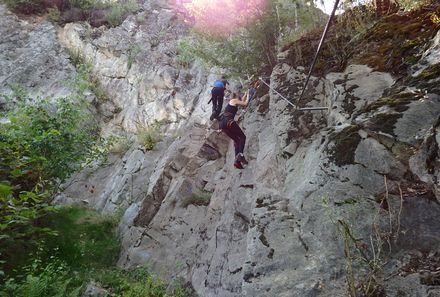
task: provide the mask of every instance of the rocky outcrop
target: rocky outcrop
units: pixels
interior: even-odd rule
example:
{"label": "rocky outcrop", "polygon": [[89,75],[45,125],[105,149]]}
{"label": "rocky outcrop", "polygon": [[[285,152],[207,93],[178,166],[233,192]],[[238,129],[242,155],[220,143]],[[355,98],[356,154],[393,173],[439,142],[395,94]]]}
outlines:
{"label": "rocky outcrop", "polygon": [[[242,116],[241,124],[247,137],[245,153],[249,163],[243,171],[233,168],[233,148],[229,138],[209,127],[208,85],[215,75],[206,76],[196,65],[189,69],[175,66],[178,62],[174,54],[177,38],[186,29],[179,26],[172,11],[164,6],[156,6],[128,19],[119,27],[111,29],[93,29],[83,24],[67,24],[60,34],[63,44],[92,64],[94,76],[110,98],[98,107],[105,118],[105,130],[133,131],[162,119],[170,132],[151,152],[135,145],[122,155],[111,155],[106,165],[87,169],[73,176],[57,199],[61,202],[83,203],[107,213],[123,212],[120,227],[122,250],[118,265],[125,268],[147,264],[165,278],[181,277],[191,284],[199,296],[347,296],[348,290],[363,290],[369,283],[379,296],[435,296],[439,294],[438,277],[440,238],[438,174],[439,170],[439,129],[440,101],[438,83],[440,61],[436,57],[436,38],[410,76],[398,80],[390,74],[374,70],[366,65],[350,64],[341,72],[328,73],[324,78],[312,77],[310,85],[300,106],[328,106],[328,112],[301,112],[293,109],[272,90],[255,100]],[[290,98],[296,98],[305,80],[304,68],[291,65],[281,59],[270,76],[270,86]]]}
{"label": "rocky outcrop", "polygon": [[71,95],[72,91],[68,86],[68,82],[74,78],[75,70],[71,64],[67,52],[58,44],[56,29],[52,24],[43,19],[33,19],[23,20],[6,10],[5,6],[0,5],[0,34],[1,38],[0,47],[0,93],[5,94],[10,94],[15,87],[22,88],[29,93],[31,97],[53,98]]}
{"label": "rocky outcrop", "polygon": [[176,55],[179,39],[187,29],[178,21],[174,12],[170,8],[150,7],[150,9],[135,15],[129,16],[121,26],[107,30],[103,28],[93,28],[86,24],[73,23],[65,25],[60,32],[60,40],[73,54],[78,55],[87,63],[92,64],[92,73],[99,83],[100,87],[107,93],[108,101],[101,102],[101,113],[107,116],[105,128],[109,130],[123,130],[134,132],[159,120],[171,129],[176,130],[191,117],[195,122],[206,123],[206,109],[210,109],[206,103],[209,99],[209,82],[213,81],[214,77],[207,77],[200,67],[195,66],[189,69],[180,66]]}
{"label": "rocky outcrop", "polygon": [[[382,249],[389,242],[393,248],[386,255],[396,266],[383,266],[388,281],[380,284],[389,296],[401,296],[404,286],[408,292],[421,292],[425,295],[436,290],[422,281],[406,283],[408,279],[423,278],[417,272],[408,272],[414,261],[425,264],[427,256],[439,242],[434,235],[439,231],[435,223],[439,209],[431,190],[433,184],[415,178],[414,174],[428,174],[428,170],[415,170],[413,158],[432,158],[438,148],[426,139],[408,136],[415,130],[421,135],[430,135],[436,111],[440,110],[439,102],[435,99],[421,101],[410,89],[394,94],[391,87],[394,82],[388,74],[372,72],[368,67],[353,64],[343,73],[333,73],[322,79],[313,78],[312,86],[304,103],[313,106],[330,104],[329,113],[307,113],[290,110],[289,105],[272,92],[256,101],[244,115],[243,125],[247,138],[246,155],[250,162],[246,169],[238,171],[232,167],[233,157],[231,145],[225,137],[209,130],[192,126],[187,127],[174,142],[165,149],[149,175],[145,176],[144,193],[135,198],[122,219],[123,250],[119,263],[123,268],[149,263],[157,272],[170,277],[185,277],[200,296],[345,296],[348,259],[344,259],[344,236],[339,227],[347,225],[365,247],[365,252],[372,260],[385,264],[373,256],[373,250]],[[271,76],[271,86],[294,96],[305,76],[302,72],[279,64]],[[363,92],[346,91],[356,84],[372,86],[377,95],[369,97]],[[360,281],[368,272],[368,267],[358,262],[356,278]],[[385,234],[382,242],[377,241],[371,226],[377,226]],[[407,113],[427,121],[399,121]],[[349,99],[354,108],[346,110],[343,106]],[[388,98],[403,99],[398,104]],[[110,179],[105,183],[110,186],[114,183]]]}

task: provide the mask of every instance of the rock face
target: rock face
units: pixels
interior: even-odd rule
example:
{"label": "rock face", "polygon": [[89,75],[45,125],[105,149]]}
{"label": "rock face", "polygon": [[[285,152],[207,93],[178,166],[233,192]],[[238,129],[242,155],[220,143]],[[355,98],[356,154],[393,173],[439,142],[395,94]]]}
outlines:
{"label": "rock face", "polygon": [[[94,74],[110,99],[97,108],[106,116],[104,129],[133,131],[162,119],[170,132],[151,152],[133,145],[123,156],[111,155],[107,166],[87,169],[72,177],[57,201],[85,203],[106,213],[124,212],[119,229],[123,246],[118,265],[125,268],[147,264],[164,278],[182,277],[190,283],[199,296],[237,297],[242,296],[348,296],[349,290],[363,290],[370,282],[378,296],[439,296],[438,268],[440,264],[439,135],[440,93],[438,87],[439,72],[436,39],[432,43],[412,75],[400,80],[386,73],[376,71],[365,65],[350,64],[343,72],[327,74],[324,78],[313,78],[300,106],[328,106],[328,112],[301,112],[293,109],[272,90],[263,91],[241,117],[240,125],[247,136],[245,154],[249,163],[243,171],[233,168],[233,146],[228,137],[209,128],[209,84],[216,75],[206,75],[196,66],[189,69],[177,66],[175,53],[178,36],[184,32],[170,8],[150,4],[140,15],[144,21],[140,25],[138,16],[129,17],[120,27],[112,29],[93,29],[81,24],[67,24],[59,35],[62,43],[92,64]],[[296,98],[305,79],[304,68],[290,65],[281,59],[270,76],[270,86],[290,98]]]}
{"label": "rock face", "polygon": [[68,54],[60,45],[57,40],[57,36],[55,27],[47,21],[41,19],[29,21],[22,20],[6,10],[4,6],[0,4],[0,34],[1,38],[0,47],[0,93],[5,94],[11,93],[14,86],[18,86],[22,87],[34,97],[57,97],[71,95],[71,90],[66,86],[68,81],[74,77],[75,70],[68,59]]}
{"label": "rock face", "polygon": [[205,111],[211,107],[206,105],[209,99],[210,84],[216,76],[208,77],[197,65],[190,70],[180,66],[176,55],[179,38],[187,30],[177,19],[172,9],[154,6],[135,16],[129,16],[121,26],[107,30],[100,28],[92,28],[86,24],[67,24],[60,32],[60,41],[74,53],[92,65],[92,72],[107,95],[109,101],[101,102],[101,113],[107,116],[105,128],[110,129],[123,129],[127,131],[134,132],[141,128],[160,121],[173,129],[177,129],[191,117],[198,122],[206,123]]}

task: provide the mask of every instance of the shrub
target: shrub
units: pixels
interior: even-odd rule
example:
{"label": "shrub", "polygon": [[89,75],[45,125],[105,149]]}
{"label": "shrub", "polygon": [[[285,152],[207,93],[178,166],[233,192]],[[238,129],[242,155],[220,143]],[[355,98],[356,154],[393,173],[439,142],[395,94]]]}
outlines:
{"label": "shrub", "polygon": [[40,226],[36,223],[39,218],[48,213],[54,211],[53,207],[48,206],[48,201],[57,190],[59,185],[73,172],[82,167],[81,163],[91,156],[97,157],[97,146],[96,125],[91,115],[87,112],[85,102],[79,101],[81,97],[79,93],[69,98],[63,98],[54,103],[47,99],[36,98],[33,102],[20,92],[14,92],[20,95],[12,99],[16,102],[15,108],[5,114],[9,121],[0,125],[0,251],[2,258],[1,265],[8,269],[19,262],[21,258],[17,258],[17,263],[11,260],[14,255],[18,255],[34,248],[39,238],[45,234],[53,234],[49,228]]}
{"label": "shrub", "polygon": [[116,269],[103,271],[96,275],[96,280],[100,282],[104,287],[109,288],[111,292],[117,296],[130,297],[186,297],[191,296],[192,290],[183,286],[181,282],[175,282],[170,290],[167,291],[167,285],[160,279],[156,277],[151,273],[149,271],[147,267],[137,267],[124,271]]}
{"label": "shrub", "polygon": [[[120,243],[116,231],[118,223],[116,216],[103,215],[91,210],[74,206],[63,207],[39,220],[39,224],[54,231],[54,234],[47,235],[42,238],[42,242],[44,249],[39,254],[41,258],[47,260],[54,256],[64,262],[70,267],[78,270],[82,268],[94,268],[94,269],[111,267],[116,261],[118,257],[120,249]],[[86,187],[83,191],[90,191]]]}
{"label": "shrub", "polygon": [[[276,1],[270,1],[265,12],[259,12],[259,17],[252,24],[245,26],[237,26],[235,32],[221,35],[201,30],[192,34],[192,39],[185,38],[180,41],[178,49],[178,57],[180,64],[187,65],[195,59],[201,60],[209,67],[216,66],[226,69],[233,75],[252,75],[258,72],[262,68],[266,66],[274,67],[276,60],[277,48],[284,44],[297,39],[305,32],[315,28],[317,24],[321,24],[322,18],[315,7],[310,8],[306,5],[302,5],[292,4],[291,1],[278,0]],[[293,16],[295,20],[292,22]]]}
{"label": "shrub", "polygon": [[46,265],[41,262],[41,260],[35,259],[32,264],[24,269],[25,275],[22,280],[12,278],[7,281],[6,282],[3,289],[0,293],[1,296],[24,296],[28,297],[55,296],[76,297],[80,294],[81,286],[72,286],[71,282],[73,280],[69,275],[70,271],[66,264],[58,260],[53,260]]}
{"label": "shrub", "polygon": [[139,44],[135,44],[135,45],[130,46],[128,55],[127,64],[127,68],[130,69],[135,61],[139,53],[141,53],[142,49],[142,48]]}
{"label": "shrub", "polygon": [[43,12],[45,8],[42,0],[1,0],[10,10],[21,13],[30,14]]}
{"label": "shrub", "polygon": [[61,18],[61,14],[59,9],[55,7],[53,8],[48,8],[47,10],[48,14],[47,16],[48,20],[52,22],[53,23],[57,23],[59,22]]}
{"label": "shrub", "polygon": [[110,146],[109,149],[110,154],[111,153],[121,155],[125,154],[130,148],[133,143],[133,141],[129,135],[113,135],[109,137]]}
{"label": "shrub", "polygon": [[206,206],[209,205],[212,194],[212,193],[207,191],[201,190],[202,191],[198,190],[191,194],[193,195],[187,197],[182,200],[181,205],[181,206],[185,208],[190,205]]}
{"label": "shrub", "polygon": [[139,5],[134,1],[129,0],[131,1],[129,1],[125,3],[121,3],[117,2],[117,3],[110,7],[110,12],[106,15],[106,19],[109,24],[111,27],[115,27],[121,24],[127,16],[128,14],[133,13],[139,10]]}
{"label": "shrub", "polygon": [[147,150],[152,150],[154,149],[157,142],[160,141],[160,123],[156,122],[150,126],[146,128],[139,129],[137,135],[138,142]]}

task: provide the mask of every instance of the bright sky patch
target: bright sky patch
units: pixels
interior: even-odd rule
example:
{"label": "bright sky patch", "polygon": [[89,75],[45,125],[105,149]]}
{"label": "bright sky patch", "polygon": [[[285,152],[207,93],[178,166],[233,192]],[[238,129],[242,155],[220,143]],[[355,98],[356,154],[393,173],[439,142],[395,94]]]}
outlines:
{"label": "bright sky patch", "polygon": [[186,21],[191,23],[197,30],[213,33],[223,34],[232,32],[255,21],[255,19],[261,16],[264,12],[267,0],[182,0],[176,0],[176,8],[184,17]]}

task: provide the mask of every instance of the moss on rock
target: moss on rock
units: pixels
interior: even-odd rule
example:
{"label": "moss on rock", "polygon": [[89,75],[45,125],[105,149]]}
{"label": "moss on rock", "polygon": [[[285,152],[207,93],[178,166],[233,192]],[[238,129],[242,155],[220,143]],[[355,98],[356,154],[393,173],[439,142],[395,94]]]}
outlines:
{"label": "moss on rock", "polygon": [[402,112],[406,111],[409,107],[408,105],[412,102],[418,100],[414,93],[408,92],[401,92],[403,93],[394,94],[386,97],[382,97],[366,106],[363,112],[370,112],[375,111],[384,106],[388,106],[392,108],[398,112]]}
{"label": "moss on rock", "polygon": [[[440,15],[440,4],[428,8],[423,8],[405,13],[396,13],[389,16],[380,18],[368,15],[371,13],[360,8],[356,11],[347,12],[343,15],[351,15],[350,19],[344,21],[344,16],[337,17],[335,24],[330,29],[313,72],[315,76],[324,75],[330,72],[341,72],[348,64],[363,64],[368,65],[377,71],[391,72],[395,75],[407,75],[410,66],[414,65],[419,59],[422,51],[437,32],[440,26],[433,21],[433,15]],[[316,50],[322,33],[322,27],[315,31],[308,34],[289,46],[290,50],[285,62],[295,67],[300,65],[308,67],[313,59],[314,51],[310,51],[311,47]],[[363,19],[362,29],[353,26],[357,19]]]}
{"label": "moss on rock", "polygon": [[328,152],[330,153],[330,160],[334,162],[336,165],[341,166],[350,164],[354,164],[355,150],[356,152],[357,147],[361,140],[361,138],[358,132],[362,128],[358,125],[352,125],[345,128],[341,131],[336,133],[333,133],[330,138],[334,145]]}
{"label": "moss on rock", "polygon": [[366,127],[372,130],[373,131],[380,132],[378,131],[383,132],[393,136],[396,136],[394,132],[396,121],[404,115],[400,113],[380,113],[371,118],[367,124]]}

